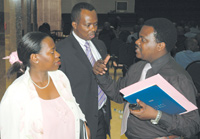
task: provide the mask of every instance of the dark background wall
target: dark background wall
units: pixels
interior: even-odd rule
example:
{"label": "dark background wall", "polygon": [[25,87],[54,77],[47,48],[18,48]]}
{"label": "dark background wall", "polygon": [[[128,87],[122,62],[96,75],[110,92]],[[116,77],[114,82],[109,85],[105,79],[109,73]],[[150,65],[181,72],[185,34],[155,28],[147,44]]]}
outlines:
{"label": "dark background wall", "polygon": [[[122,27],[131,27],[136,22],[138,18],[143,17],[145,20],[154,17],[164,17],[169,19],[174,22],[178,23],[183,20],[184,21],[194,20],[195,21],[200,22],[200,0],[135,0],[135,13],[113,13],[115,12],[103,14],[98,14],[99,23],[99,27],[101,28],[104,22],[109,20],[109,18],[113,17],[120,16],[121,20],[122,24],[121,22]],[[70,14],[62,14],[62,20],[64,24],[70,24],[71,22],[70,18]]]}
{"label": "dark background wall", "polygon": [[175,22],[177,22],[181,20],[194,20],[199,21],[200,19],[200,0],[137,0],[135,1],[136,7],[135,6],[136,13],[137,15],[145,18],[146,19],[154,17],[165,17]]}

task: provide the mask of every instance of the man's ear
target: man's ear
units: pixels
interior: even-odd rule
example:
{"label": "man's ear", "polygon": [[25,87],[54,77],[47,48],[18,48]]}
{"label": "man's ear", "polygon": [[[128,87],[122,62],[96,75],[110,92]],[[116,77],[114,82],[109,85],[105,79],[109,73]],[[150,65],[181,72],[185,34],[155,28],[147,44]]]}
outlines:
{"label": "man's ear", "polygon": [[75,31],[77,27],[77,23],[73,21],[72,24],[73,29],[75,29]]}
{"label": "man's ear", "polygon": [[30,61],[32,61],[32,62],[37,64],[38,62],[39,64],[38,55],[36,54],[31,54],[30,57]]}
{"label": "man's ear", "polygon": [[166,44],[163,42],[159,43],[158,42],[157,50],[160,51],[161,51],[166,48]]}

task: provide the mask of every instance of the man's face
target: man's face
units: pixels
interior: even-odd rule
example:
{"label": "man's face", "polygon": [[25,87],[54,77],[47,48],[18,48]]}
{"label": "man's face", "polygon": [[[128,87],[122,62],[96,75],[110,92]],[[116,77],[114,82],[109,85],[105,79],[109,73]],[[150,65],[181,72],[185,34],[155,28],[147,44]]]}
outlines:
{"label": "man's face", "polygon": [[154,28],[150,26],[146,26],[144,25],[141,30],[139,34],[139,39],[135,42],[136,46],[136,54],[137,58],[138,58],[151,62],[157,59],[158,57],[158,50],[157,48],[158,44],[155,39],[154,32]]}
{"label": "man's face", "polygon": [[91,11],[83,9],[82,11],[81,9],[80,17],[79,21],[75,22],[72,22],[73,29],[76,34],[76,35],[85,40],[90,40],[95,37],[95,34],[97,30],[98,22],[97,15],[95,10]]}

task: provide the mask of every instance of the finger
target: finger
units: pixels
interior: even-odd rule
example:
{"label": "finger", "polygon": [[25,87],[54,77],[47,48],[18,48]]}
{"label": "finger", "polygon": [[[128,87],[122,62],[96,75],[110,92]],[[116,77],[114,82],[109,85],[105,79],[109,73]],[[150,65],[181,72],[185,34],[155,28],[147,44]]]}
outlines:
{"label": "finger", "polygon": [[97,69],[93,69],[94,74],[98,75],[102,75],[105,74],[105,71],[100,71]]}
{"label": "finger", "polygon": [[93,70],[96,75],[100,74],[101,75],[105,74],[105,67],[106,67],[102,62],[102,60],[98,60],[95,64],[93,68]]}
{"label": "finger", "polygon": [[144,108],[146,105],[145,103],[138,99],[136,100],[139,105]]}
{"label": "finger", "polygon": [[96,75],[101,74],[95,69],[93,69],[94,74]]}
{"label": "finger", "polygon": [[105,66],[108,62],[110,58],[110,57],[109,53],[104,60],[104,61]]}
{"label": "finger", "polygon": [[133,115],[133,113],[136,114],[133,112],[140,112],[142,110],[140,109],[132,110],[131,108],[130,111]]}
{"label": "finger", "polygon": [[[96,75],[100,74],[103,69],[103,67],[101,71],[101,68],[99,66],[100,64],[101,66],[100,61],[98,61],[96,62],[95,63],[93,67],[93,71]],[[102,65],[103,65],[103,64],[102,63]]]}
{"label": "finger", "polygon": [[[103,72],[103,71],[107,71],[108,69],[107,69],[106,64],[105,65],[103,60],[99,60],[97,61],[98,63],[97,63],[97,66],[99,69],[97,69]],[[102,71],[102,70],[104,70]]]}

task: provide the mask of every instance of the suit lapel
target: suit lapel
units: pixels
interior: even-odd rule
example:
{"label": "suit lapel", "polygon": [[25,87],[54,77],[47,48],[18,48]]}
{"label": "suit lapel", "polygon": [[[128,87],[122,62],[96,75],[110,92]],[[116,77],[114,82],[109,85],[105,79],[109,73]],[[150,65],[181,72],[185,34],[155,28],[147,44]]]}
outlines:
{"label": "suit lapel", "polygon": [[89,67],[90,71],[92,68],[92,66],[87,56],[81,47],[79,43],[72,34],[71,36],[71,39],[73,43],[72,43],[75,50],[74,53],[76,56],[81,62],[79,63],[83,63],[81,64],[87,68]]}

